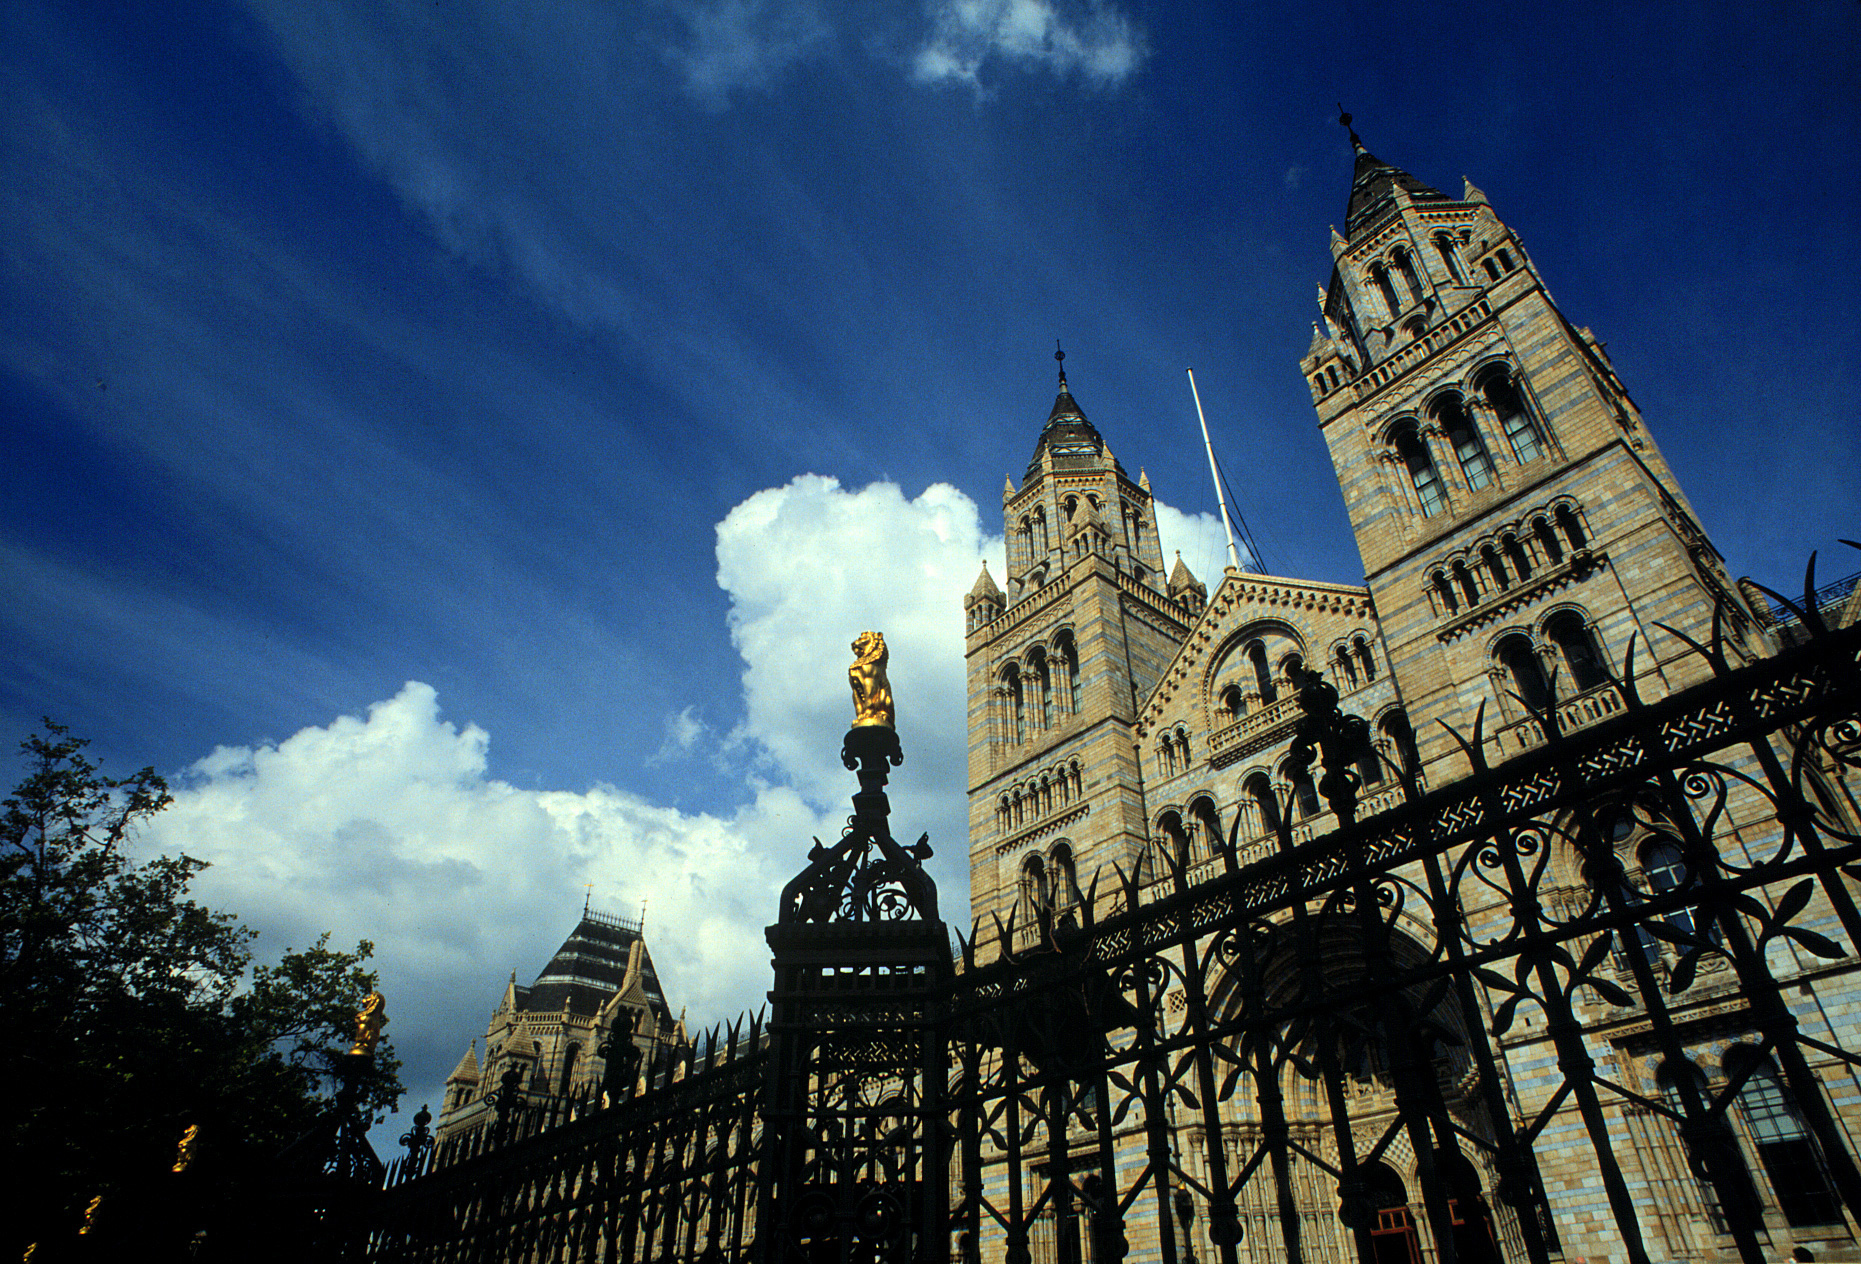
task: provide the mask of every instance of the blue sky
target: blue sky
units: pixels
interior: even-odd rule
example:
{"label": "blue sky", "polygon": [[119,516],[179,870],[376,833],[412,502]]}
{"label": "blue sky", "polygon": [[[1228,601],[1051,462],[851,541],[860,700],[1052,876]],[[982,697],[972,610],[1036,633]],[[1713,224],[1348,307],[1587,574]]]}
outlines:
{"label": "blue sky", "polygon": [[1568,317],[1597,331],[1732,570],[1783,587],[1819,547],[1832,577],[1857,566],[1833,540],[1858,532],[1856,324],[1845,258],[1858,226],[1855,5],[1687,6],[1294,3],[1267,8],[1078,0],[648,0],[620,3],[90,4],[0,9],[8,107],[0,116],[0,420],[8,456],[0,516],[0,730],[23,736],[43,714],[74,727],[118,771],[151,762],[174,776],[181,800],[149,844],[211,858],[203,892],[261,928],[273,948],[329,929],[378,941],[416,1096],[429,1095],[514,969],[533,976],[591,888],[597,905],[648,911],[655,958],[694,1021],[728,1016],[766,986],[760,935],[780,883],[843,811],[844,644],[865,625],[891,634],[908,762],[896,785],[900,825],[930,829],[951,920],[963,909],[960,595],[998,543],[1001,479],[1023,467],[1051,401],[1054,338],[1084,411],[1171,507],[1164,538],[1208,579],[1220,552],[1182,367],[1194,365],[1219,451],[1271,570],[1333,581],[1362,577],[1298,368],[1350,177],[1339,99],[1374,152],[1448,191],[1469,176],[1523,238]]}

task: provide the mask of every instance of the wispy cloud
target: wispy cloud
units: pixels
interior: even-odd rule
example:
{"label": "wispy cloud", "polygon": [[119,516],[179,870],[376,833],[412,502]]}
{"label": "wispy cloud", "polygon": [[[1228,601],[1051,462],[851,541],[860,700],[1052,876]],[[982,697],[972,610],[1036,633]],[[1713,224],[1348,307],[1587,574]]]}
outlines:
{"label": "wispy cloud", "polygon": [[959,82],[981,90],[981,69],[992,58],[1061,75],[1076,73],[1099,86],[1118,86],[1136,71],[1148,53],[1142,31],[1118,8],[1101,0],[1088,0],[1083,4],[1064,4],[1056,0],[933,0],[927,8],[933,31],[914,59],[914,74],[921,82]]}
{"label": "wispy cloud", "polygon": [[682,39],[666,50],[668,58],[679,70],[691,95],[711,109],[727,108],[734,91],[768,89],[796,64],[822,52],[830,45],[832,32],[814,0],[669,0],[668,7],[682,28]]}

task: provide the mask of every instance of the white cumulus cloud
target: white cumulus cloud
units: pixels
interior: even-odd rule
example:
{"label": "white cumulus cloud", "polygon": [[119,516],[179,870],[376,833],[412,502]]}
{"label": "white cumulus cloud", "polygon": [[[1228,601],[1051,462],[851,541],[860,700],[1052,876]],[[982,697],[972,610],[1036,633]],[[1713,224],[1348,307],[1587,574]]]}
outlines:
{"label": "white cumulus cloud", "polygon": [[934,0],[926,7],[933,30],[914,58],[914,74],[922,82],[961,82],[980,89],[981,68],[991,58],[1063,75],[1075,72],[1100,86],[1116,86],[1135,72],[1148,51],[1141,31],[1129,17],[1105,0],[1069,4],[1056,0]]}
{"label": "white cumulus cloud", "polygon": [[[967,931],[966,716],[962,602],[985,556],[1002,577],[1002,540],[984,529],[977,505],[949,485],[935,484],[911,499],[890,482],[849,490],[830,477],[807,475],[748,497],[717,525],[717,580],[730,598],[729,632],[742,657],[742,720],[719,744],[696,710],[724,705],[714,682],[691,681],[693,705],[666,719],[666,743],[653,767],[702,747],[739,772],[737,801],[709,812],[674,809],[610,785],[556,789],[520,789],[488,771],[492,737],[481,726],[448,718],[433,687],[411,680],[393,697],[278,741],[218,749],[178,776],[174,805],[154,822],[143,844],[151,851],[186,852],[212,864],[199,881],[200,898],[264,931],[263,952],[310,943],[326,928],[340,945],[372,938],[415,1102],[432,1099],[467,1039],[480,1033],[509,973],[531,980],[573,924],[585,891],[597,907],[630,915],[647,906],[647,937],[672,1004],[702,1025],[759,1005],[770,982],[762,928],[774,919],[780,887],[803,866],[812,839],[838,836],[856,783],[837,756],[852,710],[845,678],[853,636],[869,627],[886,633],[906,764],[892,774],[893,831],[907,842],[928,831],[945,921]],[[1219,531],[1213,518],[1157,506],[1163,536],[1208,583],[1219,574]]]}

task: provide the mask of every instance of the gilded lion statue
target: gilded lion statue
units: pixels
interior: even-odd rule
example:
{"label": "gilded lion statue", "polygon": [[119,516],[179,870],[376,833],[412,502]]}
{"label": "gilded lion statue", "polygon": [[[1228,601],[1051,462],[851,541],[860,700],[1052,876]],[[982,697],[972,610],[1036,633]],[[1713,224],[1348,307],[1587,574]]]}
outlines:
{"label": "gilded lion statue", "polygon": [[895,729],[895,714],[893,697],[887,674],[889,655],[883,635],[876,631],[863,631],[850,645],[856,660],[847,672],[853,695],[855,715],[852,727],[877,726]]}
{"label": "gilded lion statue", "polygon": [[355,1014],[355,1042],[349,1053],[353,1055],[372,1055],[381,1037],[382,1028],[390,1021],[385,1010],[385,998],[377,991],[372,991],[364,999],[360,1011]]}

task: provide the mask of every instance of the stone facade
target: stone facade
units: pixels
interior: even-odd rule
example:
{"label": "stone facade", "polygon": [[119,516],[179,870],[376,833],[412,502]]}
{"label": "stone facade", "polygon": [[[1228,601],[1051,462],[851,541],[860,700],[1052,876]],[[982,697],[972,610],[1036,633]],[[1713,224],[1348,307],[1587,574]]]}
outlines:
{"label": "stone facade", "polygon": [[[1003,494],[1010,569],[1005,593],[985,572],[967,600],[971,901],[979,920],[1015,918],[1023,944],[1042,936],[1093,888],[1105,913],[1121,898],[1112,865],[1156,881],[1195,880],[1217,864],[1215,838],[1234,838],[1242,865],[1273,850],[1282,816],[1300,842],[1337,825],[1309,780],[1286,760],[1297,713],[1291,679],[1300,666],[1322,672],[1371,736],[1358,761],[1366,816],[1398,801],[1404,771],[1435,787],[1467,775],[1470,761],[1447,727],[1481,740],[1493,765],[1545,740],[1531,711],[1552,708],[1566,733],[1620,712],[1624,677],[1649,702],[1698,682],[1709,670],[1684,640],[1710,641],[1717,608],[1734,659],[1758,658],[1789,638],[1747,582],[1733,583],[1598,340],[1557,309],[1524,246],[1471,183],[1453,198],[1371,155],[1354,134],[1355,169],[1343,233],[1331,232],[1332,273],[1302,366],[1364,563],[1362,587],[1227,571],[1209,597],[1180,564],[1166,582],[1146,478],[1131,483],[1060,377],[1060,392],[1021,485]],[[1464,1125],[1474,1133],[1552,1113],[1537,1142],[1539,1165],[1565,1260],[1625,1259],[1573,1104],[1552,1100],[1562,1079],[1544,1031],[1525,1024],[1499,1040],[1517,1119],[1489,1121],[1468,1100]],[[1820,1259],[1854,1257],[1850,1229],[1788,1106],[1758,1074],[1731,1112],[1778,1259],[1805,1245]],[[1731,1249],[1705,1185],[1692,1174],[1673,1123],[1618,1096],[1607,1107],[1655,1260],[1716,1259]],[[1722,1085],[1763,1053],[1729,981],[1704,976],[1672,1003],[1702,1084]],[[1804,1033],[1837,1049],[1861,1049],[1861,996],[1851,964],[1796,953],[1772,949]],[[1652,1098],[1672,1091],[1673,1070],[1654,1065],[1647,1013],[1597,999],[1584,1011],[1593,1048],[1609,1050],[1608,1077]],[[1309,1170],[1300,1197],[1310,1258],[1349,1259],[1353,1252],[1335,1217],[1335,1190]],[[1640,882],[1661,880],[1660,823],[1629,809],[1608,825],[1625,869]],[[1848,1128],[1861,1125],[1861,1087],[1839,1058],[1815,1064]],[[1369,1072],[1355,1082],[1352,1112],[1374,1136],[1394,1117],[1393,1099]],[[1579,905],[1589,892],[1574,852],[1552,855],[1544,895]],[[1327,1125],[1309,1081],[1283,1087],[1317,1154]],[[1753,840],[1778,827],[1734,791],[1725,838]],[[1522,1259],[1515,1213],[1492,1202],[1493,1258]],[[1276,1209],[1261,1201],[1241,1256],[1269,1259]],[[1410,1219],[1421,1220],[1413,1157],[1396,1144],[1382,1158],[1414,1203]],[[1236,1097],[1236,1154],[1248,1153],[1249,1105]],[[1668,970],[1673,953],[1652,938],[1635,950]],[[1827,610],[1853,621],[1861,595],[1839,596]],[[1808,925],[1839,935],[1832,910],[1817,908]],[[1195,1155],[1207,1139],[1183,1136],[1181,1151]]]}
{"label": "stone facade", "polygon": [[638,1059],[625,1093],[647,1081],[689,1044],[682,1016],[673,1019],[638,922],[585,908],[580,921],[530,986],[518,985],[514,972],[487,1026],[482,1063],[474,1040],[447,1081],[446,1095],[434,1129],[437,1140],[480,1126],[495,1114],[495,1095],[507,1082],[528,1101],[581,1098],[615,1088],[604,1051],[617,1032],[623,1041],[629,1031]]}

